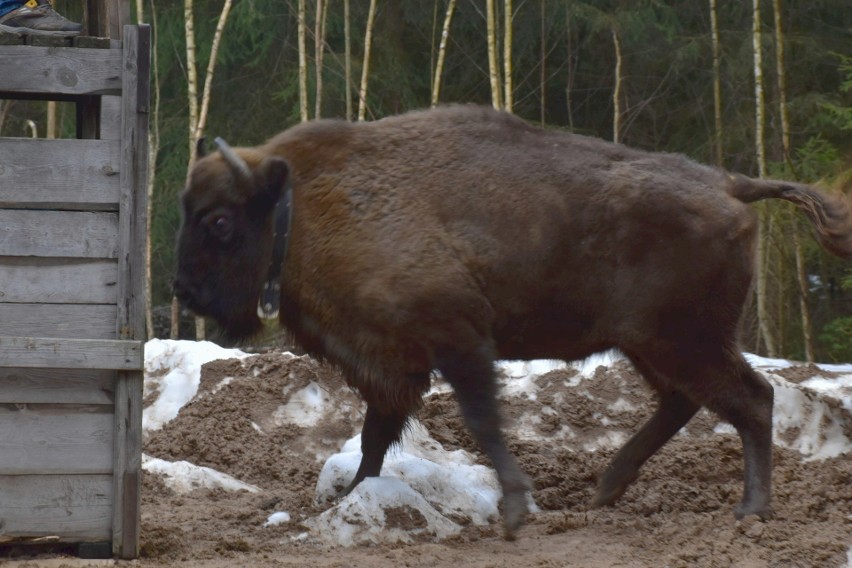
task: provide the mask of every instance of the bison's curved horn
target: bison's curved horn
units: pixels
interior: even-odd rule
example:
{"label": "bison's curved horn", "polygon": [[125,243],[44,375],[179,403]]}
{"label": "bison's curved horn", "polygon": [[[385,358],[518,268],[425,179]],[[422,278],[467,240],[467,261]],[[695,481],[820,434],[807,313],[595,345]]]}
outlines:
{"label": "bison's curved horn", "polygon": [[197,139],[196,146],[196,158],[201,158],[205,157],[207,153],[205,147],[206,141],[206,137],[201,137]]}
{"label": "bison's curved horn", "polygon": [[235,153],[233,149],[220,137],[216,137],[214,141],[216,145],[228,164],[230,165],[238,176],[246,181],[251,180],[252,176],[251,171],[245,161]]}

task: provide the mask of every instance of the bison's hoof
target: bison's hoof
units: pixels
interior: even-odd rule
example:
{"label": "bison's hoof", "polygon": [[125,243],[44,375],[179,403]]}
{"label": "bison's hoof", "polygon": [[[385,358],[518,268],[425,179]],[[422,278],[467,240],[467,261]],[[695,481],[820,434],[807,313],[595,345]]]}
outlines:
{"label": "bison's hoof", "polygon": [[599,508],[613,504],[616,501],[621,497],[632,482],[638,477],[638,473],[634,472],[630,474],[619,472],[615,473],[611,470],[602,477],[598,485],[597,492],[590,505],[593,508]]}
{"label": "bison's hoof", "polygon": [[760,520],[765,521],[772,519],[775,514],[774,510],[768,504],[759,506],[750,504],[740,503],[734,508],[734,515],[737,520],[742,520],[746,517],[752,515],[757,516]]}
{"label": "bison's hoof", "polygon": [[519,491],[504,494],[504,538],[509,541],[515,540],[517,531],[523,524],[528,511],[526,491]]}

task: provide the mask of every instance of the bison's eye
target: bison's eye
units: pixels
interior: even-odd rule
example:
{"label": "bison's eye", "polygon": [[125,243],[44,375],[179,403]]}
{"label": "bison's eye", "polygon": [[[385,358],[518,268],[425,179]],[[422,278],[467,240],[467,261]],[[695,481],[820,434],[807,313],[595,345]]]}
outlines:
{"label": "bison's eye", "polygon": [[207,226],[210,233],[221,242],[226,243],[232,238],[234,224],[232,218],[229,214],[220,212],[218,213],[212,214],[205,219],[205,223]]}

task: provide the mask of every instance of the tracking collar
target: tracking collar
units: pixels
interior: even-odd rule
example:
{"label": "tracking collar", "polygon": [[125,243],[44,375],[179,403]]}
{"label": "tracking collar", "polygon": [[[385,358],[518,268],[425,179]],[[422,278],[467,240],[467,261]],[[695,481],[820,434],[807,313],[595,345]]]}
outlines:
{"label": "tracking collar", "polygon": [[284,261],[288,249],[289,235],[292,219],[292,186],[288,180],[286,184],[284,195],[277,201],[274,210],[273,246],[271,259],[268,268],[266,280],[263,285],[258,306],[258,314],[261,318],[270,319],[276,319],[279,313],[281,289],[280,280]]}

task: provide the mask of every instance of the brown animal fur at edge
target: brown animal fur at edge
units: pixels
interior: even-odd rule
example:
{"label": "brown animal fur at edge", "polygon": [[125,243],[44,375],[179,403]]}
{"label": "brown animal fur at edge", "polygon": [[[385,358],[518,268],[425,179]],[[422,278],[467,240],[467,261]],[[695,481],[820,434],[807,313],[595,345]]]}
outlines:
{"label": "brown animal fur at edge", "polygon": [[368,404],[362,435],[363,460],[346,494],[367,476],[378,476],[385,454],[420,405],[432,371],[438,369],[454,389],[470,431],[493,463],[503,490],[505,533],[510,539],[523,521],[530,484],[501,438],[493,360],[548,358],[575,360],[608,348],[620,348],[659,395],[659,406],[645,425],[621,448],[601,477],[593,506],[611,505],[638,475],[639,468],[704,405],[737,428],[744,444],[744,495],[734,514],[770,517],[772,387],[745,363],[738,344],[738,325],[753,277],[757,230],[755,215],[745,203],[773,197],[793,203],[809,218],[823,247],[840,256],[852,259],[852,214],[847,200],[801,184],[753,179],[696,163],[680,155],[645,152],[583,136],[534,128],[514,116],[478,106],[453,106],[355,124],[330,119],[296,126],[253,148],[237,148],[227,160],[220,151],[197,160],[182,198],[185,219],[179,235],[176,293],[195,312],[212,317],[235,336],[251,335],[261,326],[255,309],[271,256],[272,212],[288,181],[293,188],[293,225],[281,279],[281,321],[309,353],[337,364]]}

